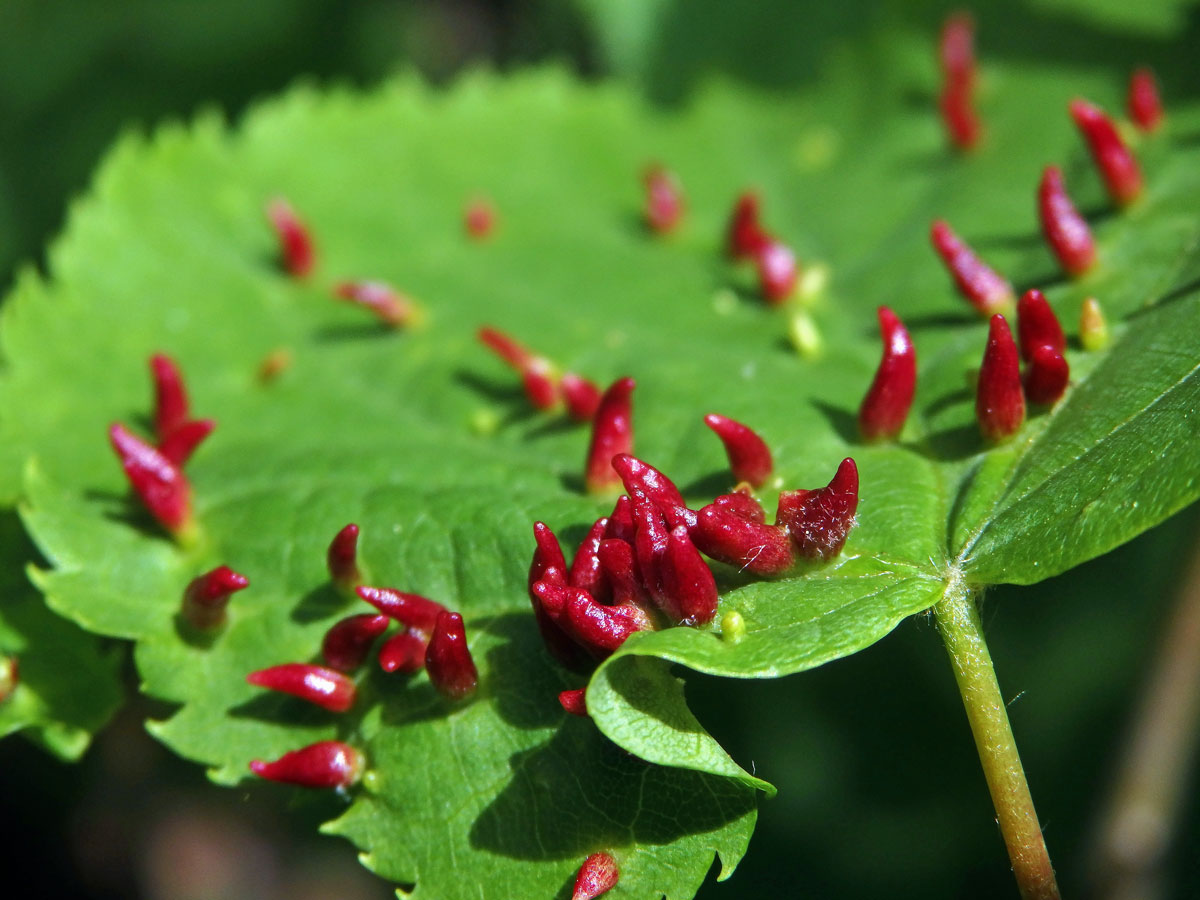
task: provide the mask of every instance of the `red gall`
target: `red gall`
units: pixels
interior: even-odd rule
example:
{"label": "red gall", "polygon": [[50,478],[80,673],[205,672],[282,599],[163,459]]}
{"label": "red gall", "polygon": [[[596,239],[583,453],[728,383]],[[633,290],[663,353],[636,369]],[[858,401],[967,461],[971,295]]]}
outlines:
{"label": "red gall", "polygon": [[345,674],[326,667],[302,663],[285,663],[249,673],[245,678],[249,684],[294,696],[332,712],[343,713],[352,707],[356,698],[355,684]]}
{"label": "red gall", "polygon": [[1081,99],[1074,99],[1069,106],[1070,114],[1084,139],[1110,196],[1114,203],[1121,207],[1127,206],[1139,197],[1143,189],[1142,175],[1137,161],[1121,137],[1112,119],[1099,108]]}
{"label": "red gall", "polygon": [[1061,354],[1066,350],[1066,339],[1058,319],[1042,292],[1036,289],[1032,289],[1023,294],[1017,306],[1018,322],[1018,335],[1022,359],[1029,361],[1038,347],[1046,346]]}
{"label": "red gall", "polygon": [[1131,75],[1128,93],[1127,107],[1130,118],[1142,132],[1152,132],[1158,129],[1165,118],[1156,78],[1151,69],[1143,67],[1135,70]]}
{"label": "red gall", "polygon": [[225,622],[227,606],[232,594],[249,586],[248,578],[223,565],[193,579],[185,589],[181,614],[188,623],[197,629],[208,630],[217,628]]}
{"label": "red gall", "polygon": [[452,700],[461,700],[472,694],[477,689],[478,673],[469,650],[462,617],[458,612],[442,611],[435,624],[426,651],[425,666],[432,684],[445,697]]}
{"label": "red gall", "polygon": [[714,413],[705,416],[704,422],[717,436],[724,446],[734,478],[740,482],[746,482],[755,487],[761,487],[768,479],[773,469],[772,455],[765,441],[751,428],[730,418]]}
{"label": "red gall", "polygon": [[487,198],[478,197],[468,202],[463,211],[463,223],[466,234],[473,240],[482,241],[491,237],[495,230],[497,221],[497,215],[495,207]]}
{"label": "red gall", "polygon": [[322,656],[329,667],[345,672],[351,672],[360,667],[365,660],[373,643],[388,627],[391,621],[388,617],[382,614],[363,613],[349,616],[338,621],[326,632],[322,644]]}
{"label": "red gall", "polygon": [[917,374],[915,348],[907,330],[897,316],[887,306],[880,306],[877,311],[883,348],[881,359],[872,383],[860,407],[858,415],[859,430],[866,441],[893,440],[900,434],[913,402]]}
{"label": "red gall", "polygon": [[1095,244],[1089,226],[1067,195],[1060,170],[1054,166],[1047,166],[1044,171],[1038,190],[1038,211],[1043,236],[1065,272],[1074,277],[1081,275],[1094,265],[1096,257]]}
{"label": "red gall", "polygon": [[269,202],[266,209],[266,215],[276,234],[279,247],[280,260],[286,272],[295,278],[305,278],[312,270],[315,263],[315,247],[308,227],[301,220],[287,201],[281,198],[276,198]]}
{"label": "red gall", "polygon": [[618,883],[619,873],[616,862],[611,854],[600,852],[588,856],[579,870],[574,885],[571,900],[594,900],[611,889]]}
{"label": "red gall", "polygon": [[132,488],[152,516],[172,535],[181,539],[186,539],[193,529],[190,486],[181,469],[158,450],[136,437],[119,424],[113,424],[109,430],[110,442],[119,459]]}
{"label": "red gall", "polygon": [[441,614],[446,611],[444,606],[419,594],[409,593],[386,587],[360,586],[356,588],[357,596],[374,606],[382,613],[408,627],[428,633],[432,632]]}
{"label": "red gall", "polygon": [[350,523],[343,527],[333,538],[328,548],[326,556],[327,566],[331,580],[338,586],[347,590],[355,588],[361,583],[362,577],[357,561],[357,549],[359,530],[358,524]]}
{"label": "red gall", "polygon": [[685,211],[685,202],[678,178],[671,172],[659,164],[653,164],[647,167],[643,175],[643,183],[645,190],[645,203],[644,216],[647,227],[653,232],[661,235],[670,233],[676,229]]}
{"label": "red gall", "polygon": [[953,280],[960,293],[976,310],[980,315],[987,316],[1011,307],[1013,300],[1013,292],[1010,284],[979,259],[969,246],[958,237],[944,220],[936,220],[931,227],[931,242]]}
{"label": "red gall", "polygon": [[420,317],[419,308],[411,299],[384,282],[367,280],[342,282],[333,287],[335,296],[369,311],[382,323],[388,327],[398,329],[414,324]]}
{"label": "red gall", "polygon": [[418,630],[409,629],[389,637],[381,646],[378,656],[379,665],[384,672],[389,673],[400,672],[406,674],[414,673],[421,670],[425,665],[426,657],[431,636]]}
{"label": "red gall", "polygon": [[737,198],[727,226],[726,247],[729,256],[734,260],[751,259],[755,258],[761,249],[770,242],[770,237],[760,224],[759,198],[757,194],[752,192],[745,192]]}
{"label": "red gall", "polygon": [[977,382],[976,415],[982,435],[990,441],[999,442],[1010,437],[1019,430],[1025,418],[1025,403],[1019,368],[1019,354],[1008,325],[1002,315],[994,315],[990,322],[988,338]]}
{"label": "red gall", "polygon": [[592,433],[585,464],[584,482],[588,493],[610,493],[621,486],[621,479],[613,465],[614,457],[632,452],[633,446],[632,415],[632,392],[636,385],[634,378],[624,377],[614,382],[603,395],[592,422]]}
{"label": "red gall", "polygon": [[1069,366],[1063,354],[1047,344],[1035,348],[1028,362],[1023,382],[1024,389],[1029,402],[1044,405],[1051,405],[1057,402],[1065,392],[1069,382]]}
{"label": "red gall", "polygon": [[586,718],[590,718],[586,705],[586,688],[567,690],[559,693],[558,700],[564,711],[572,715]]}
{"label": "red gall", "polygon": [[322,741],[287,753],[275,761],[269,762],[254,760],[249,765],[252,772],[265,779],[315,789],[344,789],[357,784],[365,768],[365,760],[360,752],[347,744],[337,741]]}
{"label": "red gall", "polygon": [[786,530],[775,525],[768,525],[748,519],[723,506],[711,504],[699,510],[691,536],[695,546],[709,557],[759,576],[768,577],[782,575],[794,567],[796,561],[794,551]]}
{"label": "red gall", "polygon": [[859,497],[859,480],[857,467],[852,457],[843,459],[830,482],[825,487],[813,490],[798,490],[782,492],[779,499],[776,522],[786,528],[797,554],[804,559],[826,561],[839,554],[854,523]]}

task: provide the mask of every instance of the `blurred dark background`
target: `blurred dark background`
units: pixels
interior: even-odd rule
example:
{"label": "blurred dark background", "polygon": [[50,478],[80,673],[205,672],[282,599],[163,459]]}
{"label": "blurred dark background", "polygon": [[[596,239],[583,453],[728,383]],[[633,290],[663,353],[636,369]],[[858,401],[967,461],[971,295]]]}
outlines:
{"label": "blurred dark background", "polygon": [[[513,67],[554,60],[587,78],[626,76],[658,102],[678,103],[698,80],[715,71],[774,90],[797,86],[815,77],[822,46],[857,30],[891,24],[934,29],[949,7],[944,3],[728,4],[695,0],[320,1],[316,0],[59,2],[5,0],[0,5],[0,285],[7,287],[17,264],[37,263],[107,146],[124,129],[184,118],[211,104],[234,117],[250,103],[302,79],[369,86],[397,70],[413,67],[440,84],[467,66]],[[705,887],[702,897],[1013,897],[1015,891],[949,666],[931,623],[917,616],[868,651],[797,677],[744,684],[691,677],[689,693],[698,714],[735,754],[781,788],[778,798],[764,802],[750,853],[731,882]],[[315,834],[329,801],[219,789],[147,736],[141,722],[165,711],[140,700],[124,711],[78,766],[63,766],[21,739],[0,742],[0,852],[10,884],[35,884],[37,896],[105,898],[386,898],[392,890],[360,868],[349,845]],[[983,613],[1030,781],[1066,895],[1083,896],[1090,838],[1141,685],[1195,552],[1197,514],[1193,509],[1106,557],[1033,588],[993,590]],[[1157,63],[1170,96],[1196,95],[1200,18],[1189,5],[1043,2],[1002,6],[1011,13],[989,18],[988,53],[1016,58],[1055,57],[1083,67]],[[1199,807],[1189,786],[1183,821],[1165,865],[1165,897],[1200,897]]]}

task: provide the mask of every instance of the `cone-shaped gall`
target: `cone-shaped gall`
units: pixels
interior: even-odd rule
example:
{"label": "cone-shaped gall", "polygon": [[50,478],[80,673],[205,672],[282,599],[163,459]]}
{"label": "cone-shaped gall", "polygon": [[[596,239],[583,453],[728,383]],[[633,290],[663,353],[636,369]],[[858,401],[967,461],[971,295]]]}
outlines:
{"label": "cone-shaped gall", "polygon": [[963,240],[942,220],[936,220],[931,227],[931,242],[953,280],[960,293],[976,310],[980,315],[987,316],[1010,307],[1014,299],[1011,285],[983,262]]}
{"label": "cone-shaped gall", "polygon": [[621,486],[621,479],[613,465],[613,459],[620,454],[630,454],[633,448],[632,409],[631,395],[636,383],[631,377],[623,377],[614,382],[603,395],[592,422],[592,433],[585,466],[585,485],[589,493],[612,493]]}
{"label": "cone-shaped gall", "polygon": [[275,761],[267,762],[255,760],[248,765],[253,773],[265,779],[315,789],[333,789],[350,787],[360,779],[365,767],[365,760],[359,751],[343,742],[335,741],[322,741],[287,753]]}
{"label": "cone-shaped gall", "polygon": [[333,712],[341,713],[351,709],[356,698],[355,683],[342,673],[326,667],[301,663],[287,663],[252,672],[246,676],[247,682],[253,685],[291,695]]}
{"label": "cone-shaped gall", "polygon": [[990,321],[989,334],[978,378],[976,405],[976,414],[980,429],[985,438],[994,442],[1003,441],[1019,430],[1025,418],[1025,403],[1020,374],[1019,354],[1008,325],[1003,316],[995,314]]}
{"label": "cone-shaped gall", "polygon": [[1097,107],[1080,99],[1070,102],[1069,111],[1076,125],[1088,146],[1094,162],[1114,203],[1122,207],[1129,205],[1143,192],[1143,181],[1139,165],[1120,135],[1112,119]]}
{"label": "cone-shaped gall", "polygon": [[780,494],[776,522],[785,527],[798,556],[810,560],[828,560],[840,552],[854,523],[858,503],[859,483],[857,466],[852,458],[844,458],[829,484],[820,489],[785,491]]}
{"label": "cone-shaped gall", "polygon": [[891,440],[898,436],[906,420],[914,398],[916,377],[916,362],[915,349],[908,332],[897,316],[888,307],[882,306],[877,310],[883,347],[881,360],[873,381],[860,407],[858,418],[859,430],[866,441]]}
{"label": "cone-shaped gall", "polygon": [[459,613],[446,611],[440,614],[434,627],[426,652],[425,665],[431,682],[442,695],[453,700],[464,699],[475,691],[478,681],[478,673],[469,650],[462,617]]}
{"label": "cone-shaped gall", "polygon": [[231,595],[247,587],[249,583],[247,578],[226,566],[222,565],[192,580],[185,589],[182,608],[183,618],[193,627],[203,630],[215,629],[225,623],[227,606]]}
{"label": "cone-shaped gall", "polygon": [[704,419],[705,424],[718,436],[724,446],[734,478],[740,482],[746,482],[755,487],[761,487],[769,477],[773,469],[773,459],[767,444],[754,430],[739,422],[718,414],[707,414]]}
{"label": "cone-shaped gall", "polygon": [[1048,166],[1044,170],[1038,191],[1038,206],[1041,228],[1044,238],[1065,272],[1072,276],[1079,276],[1092,267],[1096,259],[1095,243],[1088,225],[1067,194],[1060,170],[1054,166]]}

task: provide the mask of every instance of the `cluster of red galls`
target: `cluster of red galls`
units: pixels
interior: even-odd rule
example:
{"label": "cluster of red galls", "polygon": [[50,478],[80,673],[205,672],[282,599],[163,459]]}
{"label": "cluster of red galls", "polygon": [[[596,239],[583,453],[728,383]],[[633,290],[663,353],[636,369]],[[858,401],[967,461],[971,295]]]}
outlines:
{"label": "cluster of red galls", "polygon": [[[335,713],[349,712],[357,700],[357,686],[350,674],[362,666],[374,645],[395,622],[401,629],[381,642],[377,662],[385,672],[413,673],[425,669],[433,686],[449,700],[463,700],[476,690],[478,675],[467,642],[461,615],[426,597],[393,589],[362,585],[357,559],[358,526],[350,523],[335,535],[326,557],[333,585],[373,605],[379,612],[347,615],[327,631],[320,647],[324,665],[298,662],[284,663],[248,673],[247,680],[250,684],[290,695]],[[340,741],[322,741],[291,752],[272,762],[251,761],[250,770],[267,779],[314,788],[344,788],[356,783],[365,767],[361,752]],[[191,627],[209,632],[223,626],[231,593],[249,586],[247,579],[223,565],[194,579],[185,590],[182,616]]]}
{"label": "cluster of red galls", "polygon": [[[858,474],[853,459],[845,459],[828,485],[819,489],[781,492],[774,524],[766,524],[766,513],[745,484],[697,510],[689,509],[675,484],[661,472],[626,452],[610,457],[610,468],[618,475],[626,493],[619,496],[611,514],[596,520],[568,565],[554,532],[542,522],[534,523],[535,548],[528,576],[529,593],[541,633],[550,651],[566,666],[577,669],[610,655],[633,634],[675,624],[705,625],[716,616],[719,596],[715,578],[704,556],[766,578],[786,574],[805,562],[824,561],[839,553],[853,524],[858,501]],[[559,698],[566,711],[585,716],[582,691],[567,691]],[[755,434],[750,443],[762,443]]]}
{"label": "cluster of red galls", "polygon": [[[978,68],[974,51],[974,22],[969,13],[959,12],[950,15],[945,22],[940,35],[938,57],[943,79],[939,100],[939,109],[946,134],[951,144],[960,150],[969,151],[978,145],[982,136],[982,125],[975,108],[975,91],[978,81]],[[1164,117],[1156,81],[1152,72],[1145,67],[1131,73],[1127,95],[1127,109],[1130,119],[1140,130],[1149,132],[1158,128]]]}
{"label": "cluster of red galls", "polygon": [[[378,612],[347,616],[329,628],[321,647],[325,665],[297,662],[281,664],[250,673],[246,679],[254,685],[286,693],[336,713],[347,712],[356,702],[356,685],[348,674],[361,666],[377,639],[381,638],[393,622],[401,629],[383,641],[377,657],[383,671],[410,673],[425,669],[434,688],[449,699],[460,700],[474,692],[479,677],[467,645],[462,616],[421,595],[362,584],[357,559],[358,526],[350,523],[334,537],[326,557],[333,584],[375,606]],[[115,424],[110,430],[112,442],[132,487],[150,513],[175,537],[185,537],[194,531],[190,487],[181,467],[201,440],[213,430],[213,420],[191,420],[186,390],[178,366],[167,355],[152,356],[150,366],[154,384],[154,425],[158,440],[154,446]],[[364,765],[360,752],[338,741],[323,741],[292,752],[273,762],[252,761],[251,770],[266,778],[311,787],[345,787],[357,781]],[[210,633],[224,626],[231,594],[250,586],[247,578],[223,564],[193,579],[184,590],[180,615],[189,628]]]}
{"label": "cluster of red galls", "polygon": [[[1010,283],[981,260],[945,221],[934,221],[930,239],[961,295],[981,314],[990,318],[989,334],[977,384],[976,411],[982,434],[995,442],[1013,435],[1024,422],[1026,401],[1047,406],[1061,399],[1069,384],[1069,366],[1065,356],[1066,343],[1061,326],[1040,290],[1027,290],[1017,305],[1020,354],[1004,316],[1013,306],[1014,293]],[[1096,264],[1096,246],[1087,222],[1068,196],[1059,167],[1047,166],[1037,190],[1037,207],[1042,234],[1065,274],[1079,278]],[[1119,207],[1128,206],[1142,194],[1144,186],[1139,164],[1112,119],[1096,107],[1078,98],[1070,103],[1070,113],[1085,142],[1113,203]],[[1152,76],[1144,69],[1134,74],[1130,90],[1130,115],[1141,130],[1152,131],[1164,118]],[[1105,327],[1097,301],[1088,298],[1081,319],[1081,339],[1085,347],[1102,345]],[[952,19],[943,35],[942,60],[957,59],[973,71],[973,58],[964,63],[962,49],[969,41],[955,35],[964,22]]]}

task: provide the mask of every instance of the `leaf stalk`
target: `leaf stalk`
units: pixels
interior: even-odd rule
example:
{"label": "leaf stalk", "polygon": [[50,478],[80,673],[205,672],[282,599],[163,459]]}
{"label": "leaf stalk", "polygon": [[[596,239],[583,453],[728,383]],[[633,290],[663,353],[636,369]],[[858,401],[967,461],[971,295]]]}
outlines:
{"label": "leaf stalk", "polygon": [[959,582],[951,585],[933,610],[959,688],[1021,896],[1025,900],[1059,900],[1060,894],[1041,830],[985,638],[973,591]]}

